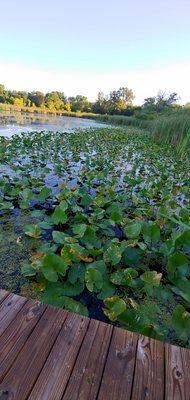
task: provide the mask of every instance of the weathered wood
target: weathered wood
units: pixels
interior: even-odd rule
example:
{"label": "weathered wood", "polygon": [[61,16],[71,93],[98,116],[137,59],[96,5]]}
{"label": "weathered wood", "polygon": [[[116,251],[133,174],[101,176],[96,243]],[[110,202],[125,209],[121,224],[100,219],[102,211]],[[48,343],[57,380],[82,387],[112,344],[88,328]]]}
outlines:
{"label": "weathered wood", "polygon": [[135,370],[133,386],[132,395],[131,399],[134,400],[164,400],[164,343],[145,337],[141,335],[138,341]]}
{"label": "weathered wood", "polygon": [[57,400],[61,399],[68,380],[71,373],[82,341],[86,332],[89,322],[88,318],[85,318],[76,314],[70,314],[67,318],[59,334],[51,352],[37,381],[30,395],[29,399],[34,400],[38,399],[43,400]]}
{"label": "weathered wood", "polygon": [[65,320],[67,313],[61,309],[56,309],[48,306],[31,335],[25,344],[19,355],[0,385],[0,400],[21,400],[26,400],[45,362],[54,343]]}
{"label": "weathered wood", "polygon": [[26,341],[42,314],[45,310],[46,306],[41,305],[38,301],[30,300],[25,303],[23,307],[15,317],[1,337],[0,344],[0,383],[7,372],[17,356],[21,350]]}
{"label": "weathered wood", "polygon": [[130,400],[190,400],[190,350],[163,343],[116,327],[52,307],[43,305],[34,300],[29,300],[0,290],[0,400]]}
{"label": "weathered wood", "polygon": [[99,387],[101,382],[102,374],[105,363],[110,342],[111,335],[113,328],[112,326],[95,320],[91,320],[89,327],[84,340],[80,351],[78,355],[77,360],[70,379],[65,393],[63,397],[64,400],[82,400],[86,399],[91,400],[96,400]]}
{"label": "weathered wood", "polygon": [[4,290],[0,289],[0,304],[9,294],[9,292]]}
{"label": "weathered wood", "polygon": [[26,303],[27,299],[14,294],[9,294],[9,295],[5,297],[4,301],[0,304],[0,335],[3,333],[8,326],[18,313],[25,303]]}
{"label": "weathered wood", "polygon": [[190,349],[186,349],[175,346],[169,344],[165,344],[165,400],[190,400]]}
{"label": "weathered wood", "polygon": [[98,397],[98,400],[126,400],[130,399],[131,392],[132,386],[136,352],[137,340],[138,336],[136,334],[124,330],[119,328],[114,328],[113,334],[109,350],[108,356]]}

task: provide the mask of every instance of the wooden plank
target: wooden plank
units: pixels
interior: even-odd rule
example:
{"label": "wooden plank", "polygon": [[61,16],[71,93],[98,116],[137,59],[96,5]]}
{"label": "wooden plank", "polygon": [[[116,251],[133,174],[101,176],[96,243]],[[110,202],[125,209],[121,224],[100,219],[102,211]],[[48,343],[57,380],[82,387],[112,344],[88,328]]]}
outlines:
{"label": "wooden plank", "polygon": [[134,379],[133,386],[132,396],[131,400],[141,400],[145,399],[152,400],[164,400],[164,343],[149,338],[144,336],[140,336],[138,342],[136,358],[136,362]]}
{"label": "wooden plank", "polygon": [[0,289],[0,304],[9,294],[9,292],[4,290]]}
{"label": "wooden plank", "polygon": [[114,328],[111,342],[108,354],[108,356],[98,397],[98,400],[126,400],[130,399],[131,392],[132,386],[136,351],[138,335],[119,328]]}
{"label": "wooden plank", "polygon": [[29,300],[23,307],[10,324],[4,333],[0,338],[0,383],[7,372],[24,345],[31,332],[35,326],[42,314],[45,310],[46,306],[44,306],[37,301]]}
{"label": "wooden plank", "polygon": [[48,306],[26,343],[7,374],[4,378],[0,386],[0,399],[23,400],[27,399],[30,392],[50,352],[53,345],[66,318],[67,314],[64,310],[55,308]]}
{"label": "wooden plank", "polygon": [[38,399],[43,400],[57,400],[61,399],[68,380],[71,373],[80,347],[89,323],[89,319],[75,314],[69,314],[69,315],[56,341],[40,375],[30,395],[29,399],[34,400]]}
{"label": "wooden plank", "polygon": [[0,335],[4,332],[11,322],[15,317],[23,306],[26,303],[27,299],[14,294],[9,294],[0,305]]}
{"label": "wooden plank", "polygon": [[64,400],[82,400],[86,399],[91,400],[96,400],[98,391],[102,376],[103,369],[105,364],[110,341],[113,328],[112,326],[104,323],[100,323],[99,321],[91,320],[89,327],[83,342],[82,346],[78,355],[77,360],[67,387],[63,397]]}
{"label": "wooden plank", "polygon": [[190,349],[186,349],[175,346],[169,344],[165,344],[165,396],[166,400],[190,400]]}

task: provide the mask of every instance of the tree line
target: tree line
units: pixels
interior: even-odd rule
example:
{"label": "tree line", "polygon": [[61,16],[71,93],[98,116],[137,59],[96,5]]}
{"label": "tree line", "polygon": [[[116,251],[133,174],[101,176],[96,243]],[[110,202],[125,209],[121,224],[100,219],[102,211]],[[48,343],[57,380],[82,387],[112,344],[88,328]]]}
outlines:
{"label": "tree line", "polygon": [[36,107],[42,109],[47,109],[51,112],[55,111],[78,112],[117,115],[125,115],[130,116],[136,113],[160,113],[173,107],[177,107],[178,96],[176,92],[169,94],[160,91],[157,96],[146,98],[141,106],[133,106],[134,94],[132,90],[126,87],[121,87],[117,90],[110,91],[109,95],[105,95],[100,91],[95,102],[90,102],[84,95],[79,95],[71,97],[67,97],[64,92],[54,91],[45,94],[39,91],[28,92],[24,91],[6,90],[4,85],[0,84],[0,103],[9,104],[18,107]]}

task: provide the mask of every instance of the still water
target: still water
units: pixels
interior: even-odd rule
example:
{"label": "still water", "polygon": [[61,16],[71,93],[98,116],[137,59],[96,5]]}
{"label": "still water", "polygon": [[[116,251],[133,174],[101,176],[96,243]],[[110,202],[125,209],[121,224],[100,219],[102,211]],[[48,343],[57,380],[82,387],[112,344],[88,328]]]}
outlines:
{"label": "still water", "polygon": [[82,118],[62,116],[58,116],[39,114],[23,113],[17,112],[13,113],[7,112],[0,112],[0,136],[9,137],[15,134],[18,134],[22,132],[41,131],[47,130],[48,131],[60,131],[69,131],[79,129],[84,129],[92,127],[96,128],[99,127],[105,126],[105,124],[99,123],[94,120],[86,119]]}

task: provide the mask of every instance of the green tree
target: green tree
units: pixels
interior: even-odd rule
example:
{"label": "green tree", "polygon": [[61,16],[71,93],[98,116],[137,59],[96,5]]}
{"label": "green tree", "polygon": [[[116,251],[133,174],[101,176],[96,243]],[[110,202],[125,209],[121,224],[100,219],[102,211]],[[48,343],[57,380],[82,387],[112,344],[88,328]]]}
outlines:
{"label": "green tree", "polygon": [[0,103],[5,103],[6,101],[6,92],[5,88],[3,84],[0,84]]}
{"label": "green tree", "polygon": [[108,111],[108,102],[103,92],[99,92],[98,95],[96,102],[94,103],[92,107],[92,111],[95,113],[102,114],[106,114]]}
{"label": "green tree", "polygon": [[91,104],[88,100],[87,97],[80,95],[75,96],[77,97],[71,97],[67,100],[70,102],[71,106],[71,110],[75,112],[78,111],[82,112],[86,112],[91,111]]}
{"label": "green tree", "polygon": [[37,107],[41,107],[44,103],[44,94],[42,92],[38,91],[34,92],[32,92],[28,94],[28,99]]}
{"label": "green tree", "polygon": [[109,98],[108,102],[109,106],[108,108],[110,113],[112,114],[117,113],[115,114],[120,113],[126,109],[127,107],[131,107],[132,106],[132,102],[134,98],[133,90],[126,87],[121,87],[117,90],[111,91],[109,95]]}
{"label": "green tree", "polygon": [[50,109],[54,109],[59,110],[64,109],[65,102],[65,98],[61,92],[52,91],[52,92],[46,94],[45,99],[45,105]]}
{"label": "green tree", "polygon": [[179,98],[176,92],[174,92],[170,94],[166,94],[165,92],[161,91],[159,91],[157,95],[158,96],[150,97],[145,99],[143,105],[143,109],[146,111],[151,111],[149,112],[155,111],[158,113],[165,111],[172,108],[175,105]]}

